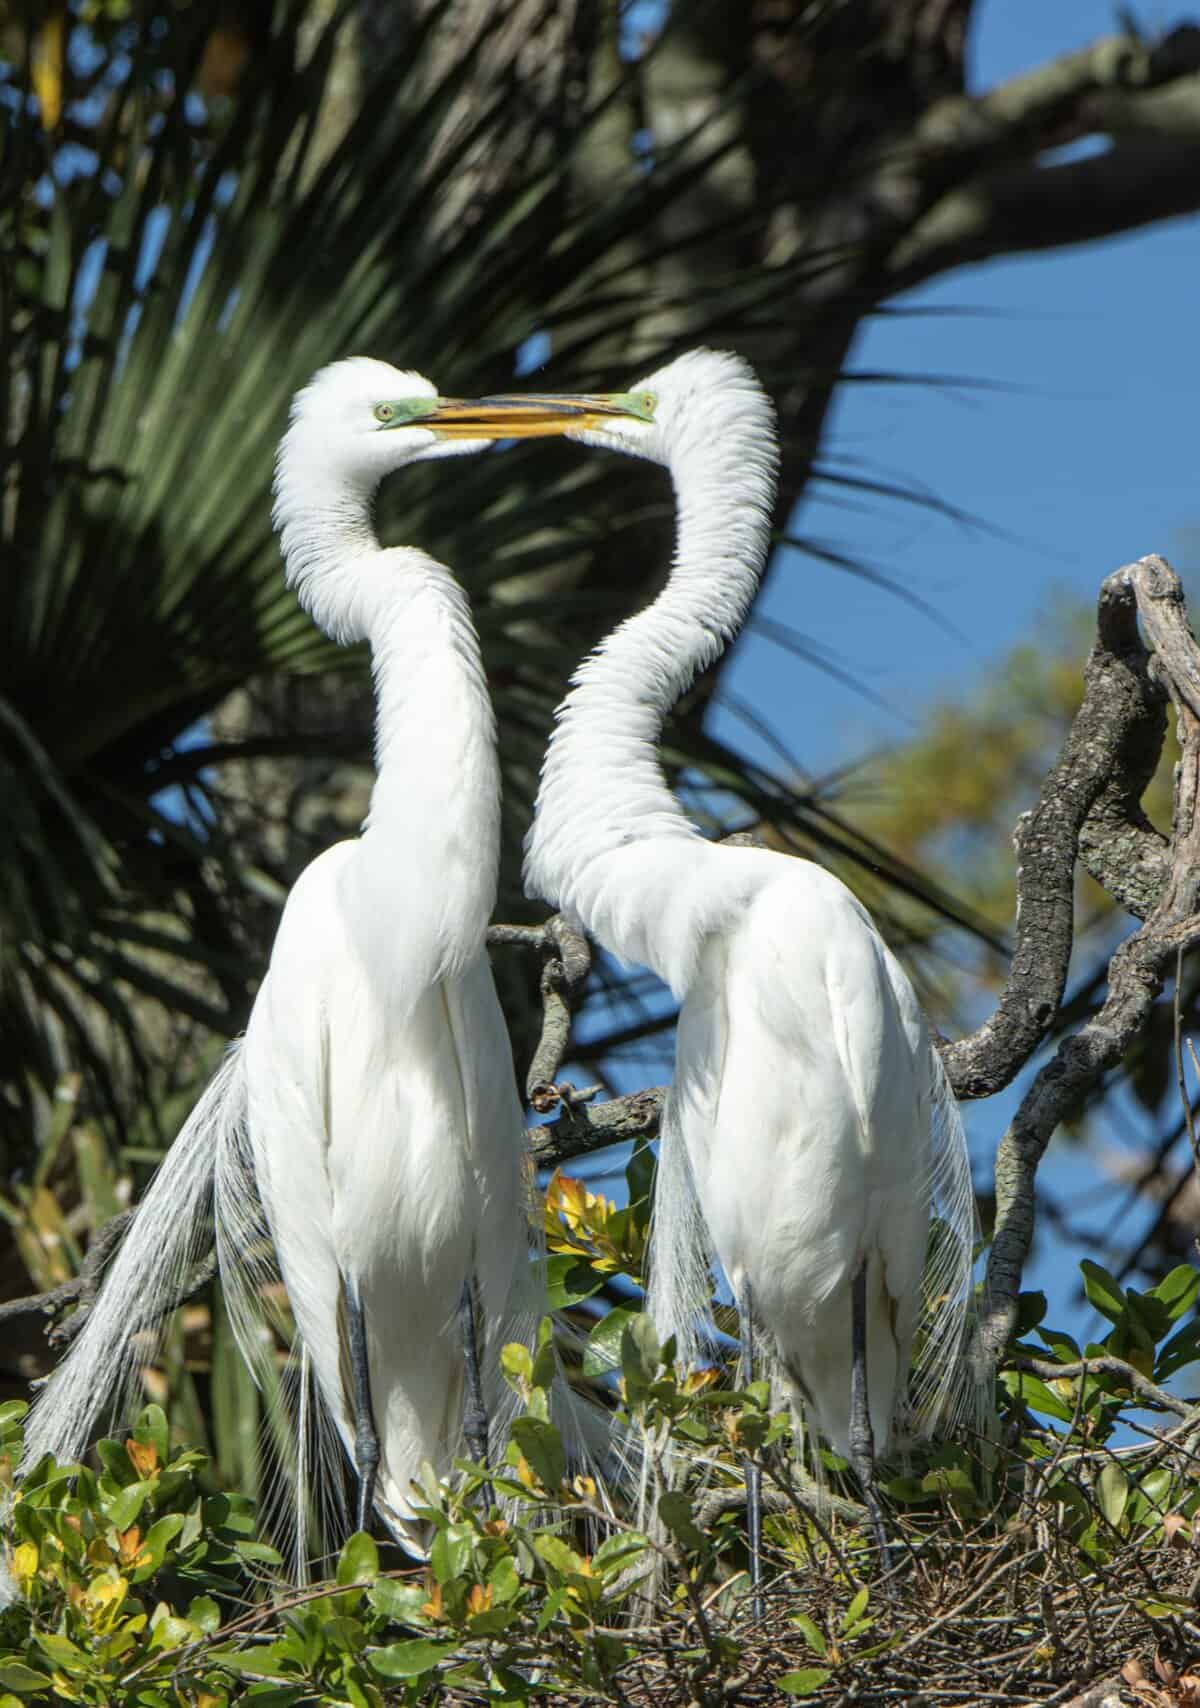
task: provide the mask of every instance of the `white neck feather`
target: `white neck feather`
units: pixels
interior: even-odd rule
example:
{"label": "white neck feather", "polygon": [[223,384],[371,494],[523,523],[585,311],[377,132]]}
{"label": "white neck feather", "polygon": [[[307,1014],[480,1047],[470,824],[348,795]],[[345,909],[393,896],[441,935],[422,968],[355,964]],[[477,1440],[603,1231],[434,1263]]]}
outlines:
{"label": "white neck feather", "polygon": [[340,643],[366,638],[370,645],[376,694],[376,782],[353,870],[353,893],[343,898],[372,938],[403,920],[405,960],[421,963],[424,978],[452,972],[480,952],[495,899],[500,830],[500,784],[493,713],[467,596],[447,568],[415,548],[382,549],[373,528],[370,487],[314,471],[311,462],[297,478],[281,458],[275,510],[288,580],[319,625]]}
{"label": "white neck feather", "polygon": [[[740,396],[740,417],[726,423],[698,418],[690,437],[680,433],[671,462],[679,512],[676,547],[668,584],[651,605],[622,624],[584,660],[560,709],[545,761],[526,857],[526,890],[573,914],[602,944],[625,959],[641,961],[676,983],[677,957],[667,941],[678,929],[679,884],[702,856],[700,832],[686,817],[668,786],[656,751],[666,715],[697,674],[716,660],[744,622],[765,563],[775,485],[776,459],[769,403],[756,389]],[[655,895],[642,880],[631,890],[632,875],[616,856],[636,846],[639,874],[657,873],[670,894]]]}

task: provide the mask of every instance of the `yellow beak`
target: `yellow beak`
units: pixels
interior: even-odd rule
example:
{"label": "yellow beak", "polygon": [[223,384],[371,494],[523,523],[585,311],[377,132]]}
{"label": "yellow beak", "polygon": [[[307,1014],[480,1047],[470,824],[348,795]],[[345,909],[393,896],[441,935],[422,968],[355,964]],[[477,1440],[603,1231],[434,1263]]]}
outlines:
{"label": "yellow beak", "polygon": [[644,395],[616,394],[594,395],[523,395],[512,394],[471,400],[439,399],[431,403],[429,413],[409,420],[406,425],[420,426],[443,438],[502,439],[560,435],[573,431],[598,427],[615,418],[653,420],[653,401]]}

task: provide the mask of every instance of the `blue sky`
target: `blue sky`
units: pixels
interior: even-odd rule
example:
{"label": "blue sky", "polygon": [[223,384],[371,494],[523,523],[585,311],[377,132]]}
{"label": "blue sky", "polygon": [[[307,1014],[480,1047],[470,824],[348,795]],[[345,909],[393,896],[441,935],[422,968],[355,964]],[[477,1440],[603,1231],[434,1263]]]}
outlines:
{"label": "blue sky", "polygon": [[[750,634],[741,642],[727,681],[776,723],[804,767],[818,773],[884,742],[904,741],[921,711],[937,700],[969,695],[979,673],[1031,630],[1058,588],[1089,600],[1108,571],[1146,551],[1163,551],[1186,573],[1183,531],[1200,523],[1196,406],[1200,391],[1200,219],[1186,218],[1101,244],[965,269],[899,300],[928,314],[870,321],[852,353],[851,368],[1001,382],[1003,390],[845,384],[835,403],[823,449],[862,472],[913,481],[988,523],[1007,537],[971,530],[917,509],[880,501],[852,513],[818,495],[795,518],[799,530],[855,551],[938,608],[962,637],[956,639],[888,594],[797,554],[783,554],[760,607],[816,640],[889,705],[883,710]],[[1112,10],[1091,0],[1056,5],[1040,0],[984,0],[972,52],[972,86],[982,88],[1113,29]],[[730,722],[717,727],[749,744],[746,730]]]}

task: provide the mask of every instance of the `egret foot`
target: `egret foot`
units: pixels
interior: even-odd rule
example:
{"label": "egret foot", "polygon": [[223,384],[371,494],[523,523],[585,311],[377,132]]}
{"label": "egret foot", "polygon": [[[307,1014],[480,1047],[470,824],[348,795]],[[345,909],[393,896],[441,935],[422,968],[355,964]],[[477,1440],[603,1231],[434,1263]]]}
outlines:
{"label": "egret foot", "polygon": [[868,1401],[866,1327],[866,1264],[865,1260],[852,1282],[852,1360],[849,1446],[851,1462],[860,1483],[877,1546],[881,1570],[885,1573],[891,1569],[891,1555],[875,1476],[874,1443]]}
{"label": "egret foot", "polygon": [[368,1529],[373,1511],[375,1488],[381,1452],[373,1415],[364,1313],[355,1285],[346,1279],[344,1285],[355,1416],[355,1464],[358,1477],[358,1495],[356,1511],[356,1530],[364,1531]]}
{"label": "egret foot", "polygon": [[[470,1456],[481,1467],[486,1468],[488,1451],[489,1423],[484,1396],[479,1351],[479,1316],[474,1277],[469,1275],[463,1288],[459,1306],[459,1321],[462,1338],[466,1380],[463,1428]],[[492,1495],[490,1483],[485,1483],[480,1490],[484,1510],[490,1507]]]}
{"label": "egret foot", "polygon": [[[763,1616],[762,1580],[762,1513],[761,1468],[751,1455],[746,1455],[742,1461],[746,1492],[748,1544],[750,1560],[751,1608],[753,1618],[760,1621]],[[740,1345],[738,1371],[738,1386],[745,1390],[753,1379],[753,1335],[751,1287],[744,1275],[737,1286],[736,1300],[739,1318]]]}

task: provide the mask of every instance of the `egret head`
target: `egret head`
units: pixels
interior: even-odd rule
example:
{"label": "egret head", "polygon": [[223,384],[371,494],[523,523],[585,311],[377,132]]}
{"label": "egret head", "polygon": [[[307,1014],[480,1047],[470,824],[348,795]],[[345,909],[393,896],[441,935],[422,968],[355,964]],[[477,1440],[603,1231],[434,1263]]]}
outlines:
{"label": "egret head", "polygon": [[280,447],[276,484],[282,484],[293,466],[301,466],[309,479],[318,472],[355,486],[375,487],[387,473],[415,461],[482,450],[493,435],[483,434],[476,439],[438,433],[437,417],[444,404],[434,384],[421,375],[372,358],[355,356],[322,368],[294,398],[288,431]]}

